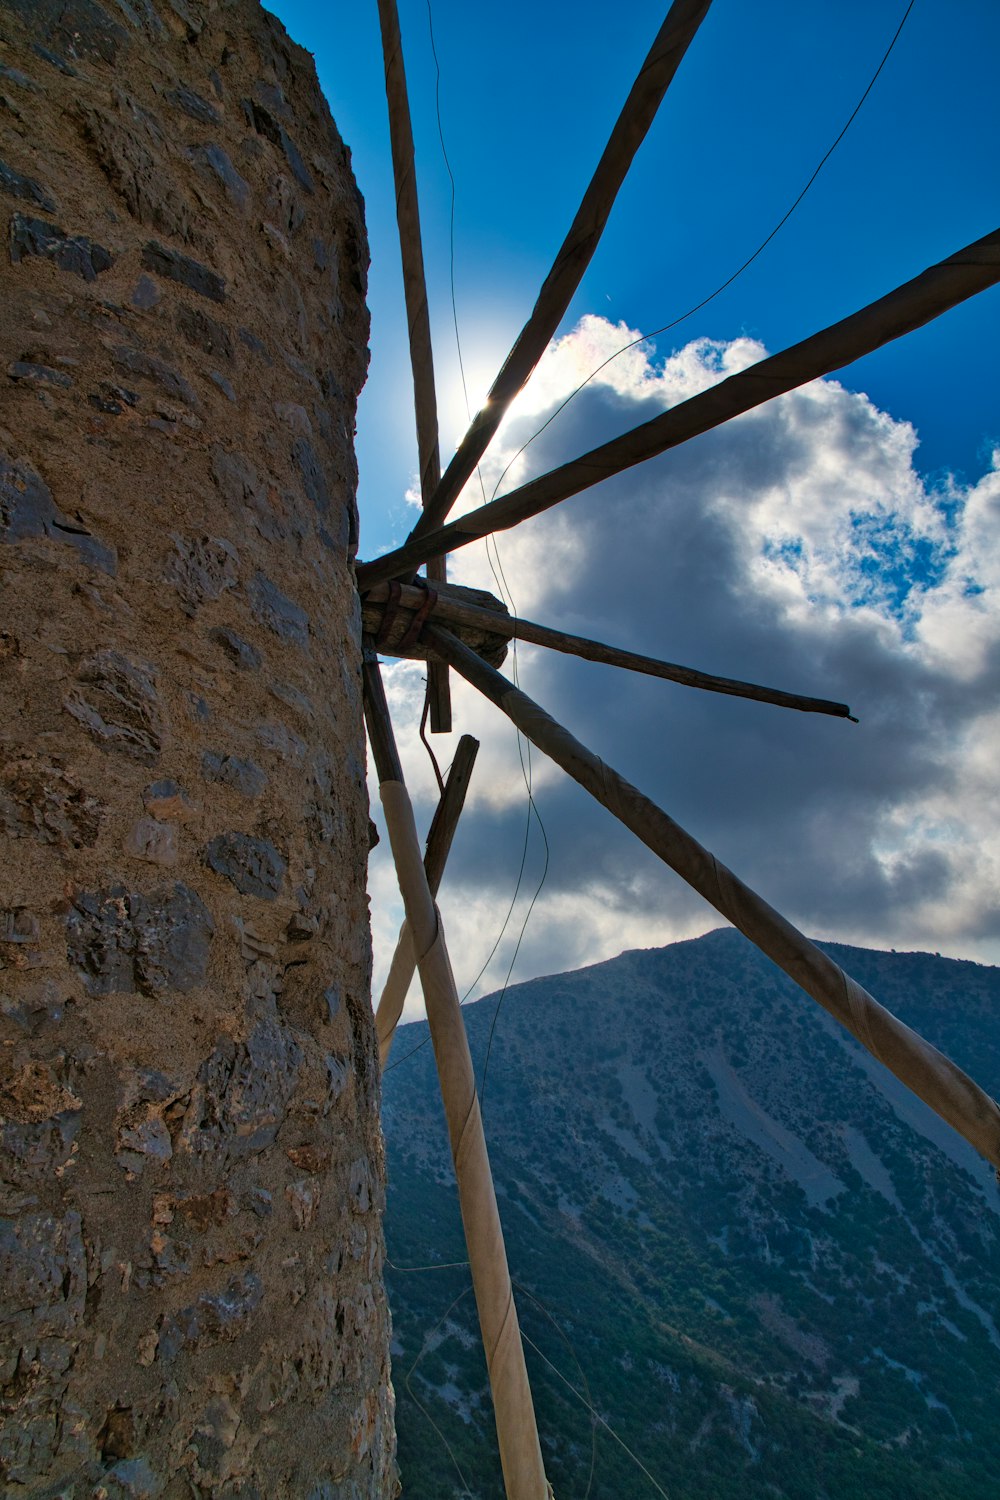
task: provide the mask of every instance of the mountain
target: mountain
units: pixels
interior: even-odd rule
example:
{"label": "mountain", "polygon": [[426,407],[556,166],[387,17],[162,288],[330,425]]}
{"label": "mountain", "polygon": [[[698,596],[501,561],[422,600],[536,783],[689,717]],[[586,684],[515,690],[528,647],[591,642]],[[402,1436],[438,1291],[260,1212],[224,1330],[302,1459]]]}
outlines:
{"label": "mountain", "polygon": [[[510,988],[499,1012],[485,1087],[484,1116],[548,1470],[558,1500],[619,1500],[667,1494],[671,1500],[844,1500],[994,1500],[1000,1489],[1000,1196],[990,1168],[733,929]],[[385,1077],[383,1115],[389,1166],[387,1237],[403,1494],[418,1500],[502,1497],[491,1410],[432,1050],[424,1023],[400,1029]],[[1000,1092],[1000,969],[923,954],[884,953],[829,944],[826,949],[882,1002],[955,1059],[992,1093]],[[491,996],[464,1010],[479,1073],[497,1004]],[[595,1421],[571,1389],[588,1394]]]}

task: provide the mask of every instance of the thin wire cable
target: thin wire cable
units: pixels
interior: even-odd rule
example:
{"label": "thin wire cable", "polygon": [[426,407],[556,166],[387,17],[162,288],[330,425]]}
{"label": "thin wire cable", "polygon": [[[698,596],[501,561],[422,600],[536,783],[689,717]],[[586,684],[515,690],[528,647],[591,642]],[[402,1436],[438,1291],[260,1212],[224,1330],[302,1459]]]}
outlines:
{"label": "thin wire cable", "polygon": [[476,977],[461,996],[460,1004],[464,1004],[480,982],[499,946],[512,916],[523,877],[526,861],[530,828],[530,808],[529,808],[525,824],[525,832],[518,875],[514,892],[503,923],[491,950]]}
{"label": "thin wire cable", "polygon": [[456,206],[456,182],[450,163],[444,136],[441,108],[441,69],[435,41],[431,0],[426,0],[430,44],[435,71],[435,106],[437,127],[442,154],[450,185],[449,245],[450,255],[450,288],[454,330],[461,379],[467,410],[469,405],[458,321],[455,282],[455,228]]}
{"label": "thin wire cable", "polygon": [[424,1039],[408,1052],[382,1070],[383,1077],[401,1065],[420,1051],[427,1045],[430,1040],[429,1034]]}
{"label": "thin wire cable", "polygon": [[[532,814],[536,818],[545,844],[545,861],[542,878],[533,896],[520,931],[514,955],[508,970],[490,1029],[486,1061],[488,1063],[497,1017],[508,985],[515,960],[525,933],[527,922],[548,872],[549,846],[545,830],[532,795],[530,783],[530,761],[527,774],[522,756],[521,767],[528,786],[528,803],[519,869],[514,891],[500,930],[489,953],[476,976],[460,997],[459,1004],[464,1005],[478,985],[497,951],[512,917],[523,880],[529,844],[530,825]],[[431,1039],[429,1034],[412,1049],[383,1069],[383,1077],[423,1049]],[[520,753],[520,735],[518,731],[518,745]],[[484,1064],[483,1085],[486,1077]],[[427,703],[425,698],[425,717],[427,710]]]}
{"label": "thin wire cable", "polygon": [[[493,499],[513,464],[564,409],[605,367],[627,350],[671,330],[708,305],[737,280],[767,248],[800,205],[857,116],[874,87],[889,58],[917,0],[909,0],[904,13],[874,73],[854,109],[793,202],[755,251],[716,289],[676,319],[622,346],[594,369],[565,399],[509,461],[493,488]],[[544,843],[545,857],[541,879],[529,905],[491,1023],[480,1086],[480,1101],[482,1105],[497,1021],[532,911],[547,877],[550,855],[548,839],[533,796],[530,742],[522,750],[522,735],[516,730],[519,756],[529,802],[529,819],[533,811]],[[455,226],[456,184],[445,144],[440,103],[440,67],[434,36],[431,3],[427,0],[428,23],[435,70],[435,105],[439,138],[450,185],[450,284],[454,332],[467,418],[471,418],[458,318],[455,282]],[[514,616],[518,615],[502,564],[496,535],[486,541],[486,556],[497,587]],[[509,923],[513,902],[488,959],[464,999],[477,984],[496,951]],[[519,683],[516,632],[512,640],[512,674],[515,685]],[[484,502],[486,498],[481,465],[476,470]],[[513,901],[516,901],[524,866],[523,857]]]}
{"label": "thin wire cable", "polygon": [[898,26],[867,87],[844,125],[795,199],[778,222],[747,260],[710,294],[672,321],[627,343],[604,360],[565,399],[510,460],[497,481],[491,498],[495,498],[502,482],[515,462],[577,395],[603,370],[623,353],[674,328],[707,306],[732,285],[757,259],[778,234],[804,199],[825,165],[841,142],[872,91],[894,48],[916,2],[909,0]]}
{"label": "thin wire cable", "polygon": [[421,717],[419,732],[419,736],[429,756],[439,789],[439,795],[443,798],[445,794],[445,785],[436,756],[426,736],[426,725],[430,708],[430,684],[429,676],[426,680],[426,686],[423,711]]}
{"label": "thin wire cable", "polygon": [[[515,729],[520,764],[528,798],[528,827],[533,813],[543,841],[544,857],[542,873],[525,915],[513,954],[491,1021],[480,1083],[480,1107],[483,1107],[489,1065],[496,1028],[516,961],[535,905],[547,878],[550,861],[550,848],[546,831],[533,794],[533,773],[530,741]],[[487,557],[498,588],[513,616],[517,617],[516,605],[503,568],[496,535],[492,539],[496,562],[495,567],[489,551],[491,537],[486,539]],[[512,640],[512,675],[515,686],[519,686],[516,632]]]}
{"label": "thin wire cable", "polygon": [[589,1500],[596,1467],[597,1443],[597,1423],[596,1414],[593,1410],[590,1387],[582,1364],[574,1347],[560,1324],[542,1301],[525,1287],[512,1279],[512,1285],[519,1294],[533,1303],[552,1325],[565,1345],[578,1369],[591,1415],[591,1461],[587,1487],[581,1500]]}
{"label": "thin wire cable", "polygon": [[[596,1467],[596,1429],[599,1421],[658,1489],[657,1482],[620,1436],[596,1410],[585,1370],[573,1345],[564,1330],[544,1302],[521,1283],[512,1278],[512,1286],[519,1296],[533,1303],[552,1326],[564,1344],[577,1368],[585,1393],[582,1397],[533,1341],[522,1330],[522,1336],[581,1402],[591,1417],[591,1460],[587,1486],[581,1500],[589,1500]],[[453,1453],[443,1434],[413,1391],[409,1382],[435,1334],[471,1289],[468,1285],[452,1302],[425,1338],[420,1352],[407,1373],[405,1383],[409,1394],[436,1431],[455,1462]],[[422,1273],[453,1269],[471,1269],[468,1261],[408,1266],[399,1266],[386,1254],[386,1264],[395,1271],[403,1273]],[[466,1482],[456,1462],[460,1477]]]}
{"label": "thin wire cable", "polygon": [[[494,956],[502,940],[513,913],[521,886],[526,862],[532,807],[529,800],[520,865],[514,892],[500,931],[488,955],[476,977],[460,997],[459,1004],[464,1005],[478,985]],[[383,1076],[400,1065],[425,1047],[431,1039],[429,1034],[412,1049],[383,1070]],[[491,1043],[496,1020],[495,1012],[490,1032]],[[518,948],[523,937],[526,918],[518,940]],[[504,990],[510,978],[510,969],[506,978]],[[546,873],[547,871],[548,847],[546,843]],[[537,899],[538,891],[537,889],[531,904]]]}
{"label": "thin wire cable", "polygon": [[[544,865],[540,881],[527,910],[491,1024],[481,1086],[481,1092],[484,1086],[497,1020],[530,917],[548,873],[550,853],[548,841],[532,792],[531,747],[526,740],[523,749],[520,731],[515,729],[520,763],[528,797],[528,811],[524,846],[514,895],[498,936],[488,958],[460,1003],[464,1003],[478,983],[497,950],[509,923],[520,889],[525,868],[532,813],[538,823],[545,849]],[[469,422],[472,416],[465,370],[457,307],[455,276],[455,229],[457,188],[446,145],[441,108],[441,69],[435,41],[431,0],[426,0],[430,44],[435,70],[435,113],[440,146],[450,185],[449,238],[449,268],[453,326],[464,402]],[[512,595],[507,585],[495,536],[492,546],[496,557],[496,567],[490,554],[489,539],[486,548],[487,559],[499,591],[515,614]],[[517,638],[512,639],[512,667],[514,682],[518,683]],[[476,471],[484,504],[486,495],[481,466],[477,465]]]}
{"label": "thin wire cable", "polygon": [[550,847],[544,826],[538,814],[534,799],[529,788],[529,809],[534,811],[544,844],[544,862],[541,876],[525,915],[518,938],[493,1015],[491,1022],[479,1088],[480,1110],[484,1109],[485,1094],[489,1065],[495,1033],[502,1005],[507,993],[513,971],[529,921],[548,874],[550,859]]}
{"label": "thin wire cable", "polygon": [[430,1332],[426,1337],[419,1353],[404,1378],[404,1383],[408,1393],[434,1430],[447,1451],[462,1483],[464,1493],[469,1496],[473,1494],[455,1455],[445,1436],[411,1386],[411,1377],[427,1352],[431,1340],[456,1307],[472,1289],[471,1282],[452,1302]]}
{"label": "thin wire cable", "polygon": [[[909,0],[898,26],[874,74],[850,116],[790,207],[749,258],[708,296],[674,320],[626,344],[606,359],[568,396],[510,460],[493,489],[494,498],[512,465],[575,397],[615,358],[642,343],[673,329],[716,299],[756,261],[797,209],[862,108],[884,68],[916,2]],[[590,1414],[592,1443],[590,1472],[584,1500],[591,1494],[596,1462],[596,1429],[599,1422],[664,1500],[670,1497],[648,1469],[593,1405],[585,1371],[565,1332],[541,1301],[516,1281],[515,1289],[536,1305],[560,1335],[576,1365],[586,1394],[582,1395],[522,1328],[523,1339]],[[505,932],[519,892],[527,850],[527,833],[533,811],[546,849],[543,871],[524,920],[491,1023],[480,1086],[480,1106],[484,1100],[488,1069],[498,1017],[529,920],[549,871],[550,847],[533,795],[529,744],[526,765],[518,732],[518,747],[529,806],[525,843],[515,892],[501,931],[481,971],[463,999],[467,998],[487,968]],[[450,286],[455,340],[467,414],[471,417],[458,322],[455,282],[455,214],[456,186],[445,144],[440,105],[440,65],[435,43],[431,2],[427,0],[429,35],[435,70],[435,104],[439,137],[450,186]],[[431,1425],[449,1455],[466,1493],[472,1492],[449,1442],[413,1389],[410,1381],[436,1333],[472,1288],[468,1285],[451,1303],[426,1338],[404,1381],[408,1394]],[[513,602],[494,536],[495,567],[487,543],[487,558],[502,597],[506,595],[513,614]],[[415,1273],[468,1268],[467,1261],[408,1267],[397,1266],[387,1255],[387,1264],[399,1273]],[[425,735],[429,701],[429,683],[420,728],[442,795],[444,786],[437,761]],[[513,678],[518,683],[516,635],[512,643]],[[390,1071],[425,1046],[428,1038],[385,1071]],[[485,502],[485,488],[480,465],[476,471]]]}
{"label": "thin wire cable", "polygon": [[[587,1486],[582,1499],[587,1500],[591,1492],[596,1465],[596,1427],[599,1422],[623,1449],[665,1499],[670,1499],[654,1477],[606,1419],[596,1411],[585,1370],[572,1343],[556,1318],[542,1300],[513,1277],[510,1282],[517,1294],[534,1304],[552,1326],[566,1347],[578,1370],[585,1394],[581,1395],[528,1335],[521,1329],[521,1336],[585,1407],[591,1418],[591,1463]],[[447,1441],[409,1385],[409,1379],[426,1353],[431,1340],[457,1305],[472,1290],[469,1285],[456,1297],[426,1336],[421,1350],[405,1378],[408,1391],[451,1453]],[[394,1271],[406,1273],[423,1273],[449,1269],[470,1269],[468,1261],[437,1263],[408,1267],[398,1266],[387,1254],[386,1262]]]}
{"label": "thin wire cable", "polygon": [[446,1263],[434,1263],[418,1266],[399,1266],[386,1254],[384,1262],[395,1271],[403,1273],[410,1273],[434,1271],[450,1269],[458,1269],[471,1268],[468,1260]]}
{"label": "thin wire cable", "polygon": [[[527,855],[531,810],[529,804],[519,870],[514,892],[500,931],[491,949],[478,974],[459,999],[459,1004],[464,1005],[479,983],[493,958],[502,940],[513,913],[522,882]],[[383,1077],[424,1048],[431,1039],[429,1032],[420,1043],[383,1070]]]}
{"label": "thin wire cable", "polygon": [[589,1403],[529,1336],[522,1331],[522,1338],[535,1352],[571,1392],[622,1448],[646,1477],[663,1500],[671,1500],[668,1494],[634,1452],[614,1430],[595,1408]]}

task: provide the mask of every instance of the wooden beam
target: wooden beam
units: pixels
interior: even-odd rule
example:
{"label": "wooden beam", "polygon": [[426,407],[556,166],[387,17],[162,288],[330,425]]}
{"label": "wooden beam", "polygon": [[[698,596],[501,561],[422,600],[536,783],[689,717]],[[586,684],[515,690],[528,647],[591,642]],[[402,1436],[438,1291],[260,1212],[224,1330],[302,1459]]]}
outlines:
{"label": "wooden beam", "polygon": [[429,886],[433,895],[438,893],[459,819],[464,806],[480,743],[472,736],[462,735],[445,783],[445,790],[439,801],[427,836],[424,861]]}
{"label": "wooden beam", "polygon": [[369,741],[379,782],[404,780],[393,733],[373,638],[366,635],[363,639],[362,677],[364,712]]}
{"label": "wooden beam", "polygon": [[675,0],[638,74],[569,231],[544,282],[534,308],[437,489],[411,534],[420,536],[442,524],[488,446],[511,402],[524,386],[561,321],[597,247],[618,192],[683,57],[708,10],[711,0]]}
{"label": "wooden beam", "polygon": [[414,396],[422,498],[426,504],[438,485],[440,476],[439,442],[434,370],[416,180],[413,137],[396,0],[377,0],[380,20],[396,199],[396,212],[403,274]]}
{"label": "wooden beam", "polygon": [[[845,704],[715,675],[625,650],[442,595],[434,607],[432,619],[467,626],[503,637],[540,645],[585,659],[679,683],[694,688],[763,702],[790,709],[852,719],[850,708]],[[424,603],[425,595],[423,589],[402,585],[400,591],[401,608],[415,611]],[[367,593],[363,601],[363,616],[369,613],[369,602],[381,603],[388,598],[388,584],[380,584]]]}
{"label": "wooden beam", "polygon": [[581,743],[522,692],[439,625],[425,628],[445,659],[505,713],[536,747],[557,763],[846,1028],[872,1054],[991,1163],[1000,1169],[1000,1108],[963,1071],[874,1000],[859,984],[703,847],[675,821]]}
{"label": "wooden beam", "polygon": [[[428,833],[424,856],[424,867],[431,896],[437,896],[456,829],[464,804],[479,745],[473,737],[464,734],[460,741]],[[416,967],[416,960],[409,924],[404,921],[375,1016],[381,1066],[385,1068],[392,1041]]]}
{"label": "wooden beam", "polygon": [[730,377],[621,436],[426,535],[357,568],[358,585],[363,592],[377,582],[405,574],[432,557],[513,526],[598,483],[681,444],[781,394],[834,371],[913,330],[1000,281],[1000,230],[995,231],[927,270],[874,303],[805,340]]}
{"label": "wooden beam", "polygon": [[[425,507],[440,483],[440,454],[433,356],[421,234],[413,138],[399,22],[396,0],[378,0],[396,201],[396,210],[408,327],[422,500]],[[432,732],[451,731],[451,706],[447,667],[437,662],[427,672]],[[429,561],[427,575],[433,582],[446,580],[446,563],[443,556]]]}
{"label": "wooden beam", "polygon": [[[407,921],[413,938],[445,1110],[471,1272],[492,1393],[505,1489],[509,1500],[551,1500],[545,1476],[534,1411],[465,1026],[438,913],[429,887],[406,787],[399,775],[381,776],[380,793]],[[400,764],[375,658],[365,662],[365,711],[373,746],[378,745],[387,770]]]}
{"label": "wooden beam", "polygon": [[[437,734],[451,733],[453,726],[452,708],[448,667],[439,658],[427,662],[427,691],[430,707],[430,722],[431,732]],[[429,581],[433,584],[447,581],[446,560],[443,556],[428,561],[426,572]]]}

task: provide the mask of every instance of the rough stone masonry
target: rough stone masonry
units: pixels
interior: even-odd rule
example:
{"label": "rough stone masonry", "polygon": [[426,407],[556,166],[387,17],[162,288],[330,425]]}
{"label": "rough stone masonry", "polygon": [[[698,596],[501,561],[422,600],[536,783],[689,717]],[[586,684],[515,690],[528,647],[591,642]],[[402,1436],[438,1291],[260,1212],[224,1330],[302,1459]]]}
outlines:
{"label": "rough stone masonry", "polygon": [[360,196],[308,56],[251,0],[0,0],[0,200],[7,248],[0,254],[0,1130],[2,1134],[0,1484],[4,1496],[364,1499],[396,1493],[381,1220],[383,1178],[365,883],[368,826],[360,697],[360,622],[351,564],[357,541],[352,424],[367,361],[366,245]]}

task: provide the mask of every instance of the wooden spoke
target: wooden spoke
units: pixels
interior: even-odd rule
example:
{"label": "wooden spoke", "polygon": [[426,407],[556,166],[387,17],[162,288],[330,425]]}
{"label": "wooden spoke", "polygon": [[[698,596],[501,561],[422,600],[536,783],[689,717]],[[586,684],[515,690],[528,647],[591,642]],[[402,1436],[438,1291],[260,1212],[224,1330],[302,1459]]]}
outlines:
{"label": "wooden spoke", "polygon": [[[414,398],[422,502],[426,506],[440,483],[440,453],[433,357],[420,222],[412,129],[396,0],[378,0],[396,197],[396,209],[403,275]],[[451,707],[447,667],[437,662],[429,669],[428,680],[432,732],[451,731]],[[432,582],[446,580],[446,563],[443,556],[428,561],[427,573]]]}
{"label": "wooden spoke", "polygon": [[845,972],[656,805],[590,751],[529,698],[441,626],[429,624],[426,632],[450,665],[502,709],[535,746],[561,766],[643,842],[855,1036],[858,1041],[995,1166],[1000,1167],[1000,1107],[959,1068],[880,1005]]}
{"label": "wooden spoke", "polygon": [[441,925],[420,852],[410,801],[399,768],[399,760],[374,650],[366,649],[363,678],[365,715],[380,781],[380,793],[406,915],[419,969],[447,1121],[461,1211],[492,1394],[505,1488],[510,1500],[549,1500],[536,1422],[466,1032]]}
{"label": "wooden spoke", "polygon": [[[608,645],[464,601],[451,594],[439,596],[432,617],[455,628],[467,627],[484,635],[529,642],[589,660],[664,679],[698,689],[760,701],[795,710],[852,719],[850,708],[846,704],[719,676]],[[390,588],[382,583],[366,594],[362,604],[364,629],[375,631]],[[410,612],[420,609],[426,597],[423,589],[402,585],[399,594],[399,609]],[[389,647],[382,648],[385,655],[409,654]],[[427,655],[433,660],[433,649]]]}
{"label": "wooden spoke", "polygon": [[[428,833],[424,856],[424,867],[431,896],[437,897],[454,836],[464,804],[480,743],[471,736],[463,735],[458,747]],[[416,960],[409,924],[404,921],[376,1013],[376,1031],[379,1044],[381,1066],[385,1068],[392,1041],[416,967]]]}
{"label": "wooden spoke", "polygon": [[689,45],[709,9],[710,0],[675,0],[642,66],[569,231],[540,292],[534,308],[439,485],[412,534],[420,536],[442,524],[488,446],[512,400],[523,387],[561,321],[595,251],[624,178]]}
{"label": "wooden spoke", "polygon": [[430,558],[513,526],[598,483],[685,442],[775,397],[834,371],[913,330],[1000,281],[1000,230],[996,230],[847,318],[725,380],[617,438],[490,503],[357,569],[359,587],[364,591],[376,583],[407,572]]}

